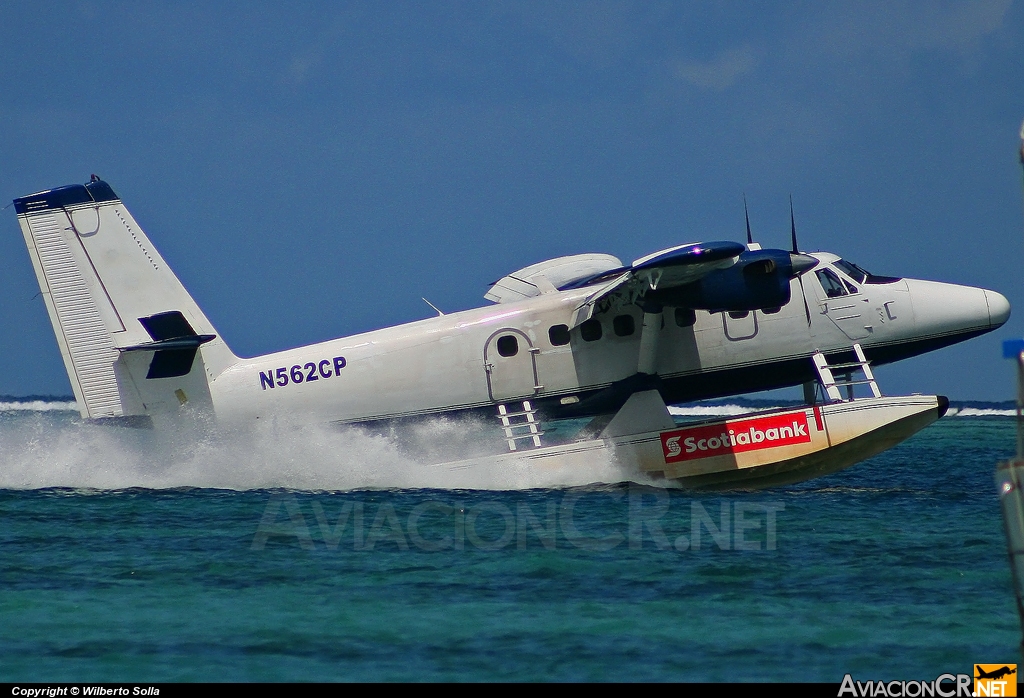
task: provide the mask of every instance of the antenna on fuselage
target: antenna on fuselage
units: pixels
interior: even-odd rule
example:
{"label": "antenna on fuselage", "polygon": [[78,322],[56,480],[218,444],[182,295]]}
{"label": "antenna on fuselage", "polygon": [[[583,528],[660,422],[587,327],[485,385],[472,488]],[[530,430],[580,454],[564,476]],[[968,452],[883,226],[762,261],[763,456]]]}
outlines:
{"label": "antenna on fuselage", "polygon": [[422,300],[429,306],[438,313],[440,317],[446,314],[438,308],[433,304],[425,298],[421,297],[421,301]]}
{"label": "antenna on fuselage", "polygon": [[[792,254],[799,254],[796,230],[795,225],[795,219],[792,195],[790,195],[791,231]],[[803,274],[797,276],[805,309],[805,314],[808,327],[811,325],[811,318],[809,308],[804,290],[803,281],[802,282]]]}

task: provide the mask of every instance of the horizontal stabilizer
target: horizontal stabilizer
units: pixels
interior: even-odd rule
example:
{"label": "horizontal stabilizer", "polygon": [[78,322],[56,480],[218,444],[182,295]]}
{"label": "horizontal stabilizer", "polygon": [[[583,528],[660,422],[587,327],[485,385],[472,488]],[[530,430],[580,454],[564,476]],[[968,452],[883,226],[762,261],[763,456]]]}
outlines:
{"label": "horizontal stabilizer", "polygon": [[168,378],[186,376],[191,372],[197,352],[197,346],[189,349],[160,350],[156,352],[150,365],[145,379]]}
{"label": "horizontal stabilizer", "polygon": [[146,376],[147,379],[176,377],[187,375],[191,370],[197,350],[202,345],[217,338],[214,334],[198,335],[179,310],[138,319],[154,341],[121,348],[120,352],[151,351],[156,352]]}
{"label": "horizontal stabilizer", "polygon": [[126,347],[118,348],[119,352],[146,351],[153,351],[187,349],[195,349],[202,345],[216,338],[216,335],[196,335],[192,337],[186,337],[163,340]]}

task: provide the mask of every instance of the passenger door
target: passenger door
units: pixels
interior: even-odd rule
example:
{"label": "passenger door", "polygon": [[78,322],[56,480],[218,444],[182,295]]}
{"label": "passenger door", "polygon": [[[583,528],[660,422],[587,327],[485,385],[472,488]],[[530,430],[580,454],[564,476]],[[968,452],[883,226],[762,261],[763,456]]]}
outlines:
{"label": "passenger door", "polygon": [[537,373],[536,353],[540,350],[535,347],[527,334],[517,329],[504,328],[492,334],[485,344],[483,357],[489,396],[492,401],[498,402],[512,398],[529,399],[542,387]]}

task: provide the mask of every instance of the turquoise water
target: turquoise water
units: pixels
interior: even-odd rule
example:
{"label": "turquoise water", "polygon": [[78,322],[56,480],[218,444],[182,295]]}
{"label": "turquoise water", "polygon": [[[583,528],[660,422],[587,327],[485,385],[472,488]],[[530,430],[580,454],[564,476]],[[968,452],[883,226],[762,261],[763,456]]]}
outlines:
{"label": "turquoise water", "polygon": [[[1015,442],[1013,420],[1003,417],[947,417],[897,448],[841,473],[800,485],[747,494],[697,496],[638,484],[580,484],[616,474],[598,463],[592,473],[516,474],[491,484],[408,474],[409,463],[380,436],[277,434],[283,451],[251,438],[217,437],[196,444],[125,430],[88,429],[66,412],[0,415],[0,681],[671,680],[702,681],[739,680],[839,681],[847,671],[857,679],[932,679],[942,672],[967,673],[974,662],[1017,662],[1020,637],[993,479],[994,463],[1009,456]],[[331,468],[351,470],[332,481]]]}

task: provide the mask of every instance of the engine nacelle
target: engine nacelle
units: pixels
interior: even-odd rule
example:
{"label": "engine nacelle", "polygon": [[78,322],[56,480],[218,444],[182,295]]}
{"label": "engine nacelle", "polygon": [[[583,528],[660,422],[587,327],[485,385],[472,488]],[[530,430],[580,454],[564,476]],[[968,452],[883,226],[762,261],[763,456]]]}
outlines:
{"label": "engine nacelle", "polygon": [[816,265],[818,261],[809,256],[776,249],[744,251],[735,264],[727,268],[711,272],[698,281],[682,286],[651,291],[646,294],[644,302],[671,306],[707,310],[711,312],[728,311],[750,311],[777,308],[787,304],[791,300],[790,280]]}

